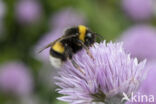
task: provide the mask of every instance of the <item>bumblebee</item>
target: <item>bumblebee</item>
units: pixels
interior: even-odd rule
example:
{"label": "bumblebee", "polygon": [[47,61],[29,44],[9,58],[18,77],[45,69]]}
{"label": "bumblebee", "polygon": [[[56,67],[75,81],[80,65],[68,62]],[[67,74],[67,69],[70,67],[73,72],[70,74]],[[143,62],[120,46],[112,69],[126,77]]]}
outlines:
{"label": "bumblebee", "polygon": [[86,49],[88,54],[92,57],[90,53],[89,52],[88,48],[95,42],[96,38],[96,35],[98,34],[91,32],[93,31],[91,31],[86,27],[82,25],[78,25],[80,26],[70,28],[66,30],[64,36],[68,36],[66,37],[74,35],[76,37],[73,37],[66,40],[69,42],[68,44],[72,49],[74,53],[75,53],[82,49],[83,48],[85,48]]}
{"label": "bumblebee", "polygon": [[97,34],[91,31],[86,27],[82,25],[80,25],[76,27],[72,27],[65,30],[67,31],[65,31],[63,36],[53,42],[52,42],[42,49],[40,52],[49,47],[50,47],[50,61],[53,67],[54,66],[55,68],[59,68],[64,62],[68,60],[68,59],[72,61],[73,65],[77,68],[79,68],[79,67],[76,63],[72,58],[72,56],[83,48],[85,48],[90,57],[93,58],[89,51],[89,47],[95,42],[96,38],[96,36]]}

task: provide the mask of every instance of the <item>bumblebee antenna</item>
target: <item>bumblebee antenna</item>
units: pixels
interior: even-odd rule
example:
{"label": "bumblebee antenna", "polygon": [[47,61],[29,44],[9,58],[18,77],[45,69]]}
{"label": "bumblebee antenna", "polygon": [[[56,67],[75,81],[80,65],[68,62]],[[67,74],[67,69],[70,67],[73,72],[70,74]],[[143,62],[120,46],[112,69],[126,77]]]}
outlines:
{"label": "bumblebee antenna", "polygon": [[74,37],[78,36],[76,35],[71,35],[69,36],[64,36],[60,38],[59,38],[53,42],[50,43],[41,49],[38,53],[40,53],[46,49],[50,47],[57,41],[62,41],[62,40]]}
{"label": "bumblebee antenna", "polygon": [[104,37],[102,35],[95,33],[95,37],[96,36],[101,39],[101,38],[104,39]]}

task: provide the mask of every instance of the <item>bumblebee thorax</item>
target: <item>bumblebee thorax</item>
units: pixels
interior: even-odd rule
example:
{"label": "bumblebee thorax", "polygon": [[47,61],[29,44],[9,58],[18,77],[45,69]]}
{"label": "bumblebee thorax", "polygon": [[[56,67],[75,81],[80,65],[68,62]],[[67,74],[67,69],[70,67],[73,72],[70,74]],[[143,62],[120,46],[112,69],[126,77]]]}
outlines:
{"label": "bumblebee thorax", "polygon": [[85,40],[85,36],[87,29],[85,26],[81,25],[78,26],[79,32],[79,39],[84,42]]}

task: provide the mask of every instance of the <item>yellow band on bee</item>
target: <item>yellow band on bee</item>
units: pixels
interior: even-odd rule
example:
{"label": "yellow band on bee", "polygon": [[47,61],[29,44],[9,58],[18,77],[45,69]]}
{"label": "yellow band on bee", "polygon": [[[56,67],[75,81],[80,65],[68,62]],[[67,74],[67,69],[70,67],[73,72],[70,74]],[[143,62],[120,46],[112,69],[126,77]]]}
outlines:
{"label": "yellow band on bee", "polygon": [[52,47],[53,50],[59,53],[63,53],[64,51],[64,45],[63,47],[62,43],[58,42],[56,42]]}
{"label": "yellow band on bee", "polygon": [[79,34],[79,39],[83,41],[84,43],[85,39],[85,36],[87,28],[85,26],[81,25],[78,26],[80,35]]}

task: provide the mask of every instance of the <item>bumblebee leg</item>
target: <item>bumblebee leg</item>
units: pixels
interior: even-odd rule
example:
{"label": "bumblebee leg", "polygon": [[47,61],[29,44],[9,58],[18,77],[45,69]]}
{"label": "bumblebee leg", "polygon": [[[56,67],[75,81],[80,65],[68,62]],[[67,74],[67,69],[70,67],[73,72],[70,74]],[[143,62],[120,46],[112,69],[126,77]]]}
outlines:
{"label": "bumblebee leg", "polygon": [[71,61],[74,67],[80,71],[81,73],[85,74],[85,73],[76,62],[72,59],[71,60]]}
{"label": "bumblebee leg", "polygon": [[66,55],[67,59],[72,59],[73,53],[73,51],[71,47],[69,46],[67,45],[69,44],[65,44],[65,50],[66,48],[65,53],[65,57]]}
{"label": "bumblebee leg", "polygon": [[94,60],[94,58],[90,52],[88,47],[86,50],[86,51],[89,56]]}
{"label": "bumblebee leg", "polygon": [[75,68],[77,69],[84,74],[83,70],[82,70],[78,64],[72,59],[73,53],[72,48],[67,45],[66,44],[66,49],[68,50],[65,51],[65,55],[67,58],[67,60],[70,60]]}
{"label": "bumblebee leg", "polygon": [[84,47],[88,55],[94,60],[94,58],[90,52],[88,47],[80,40],[78,41],[82,46],[83,47]]}

